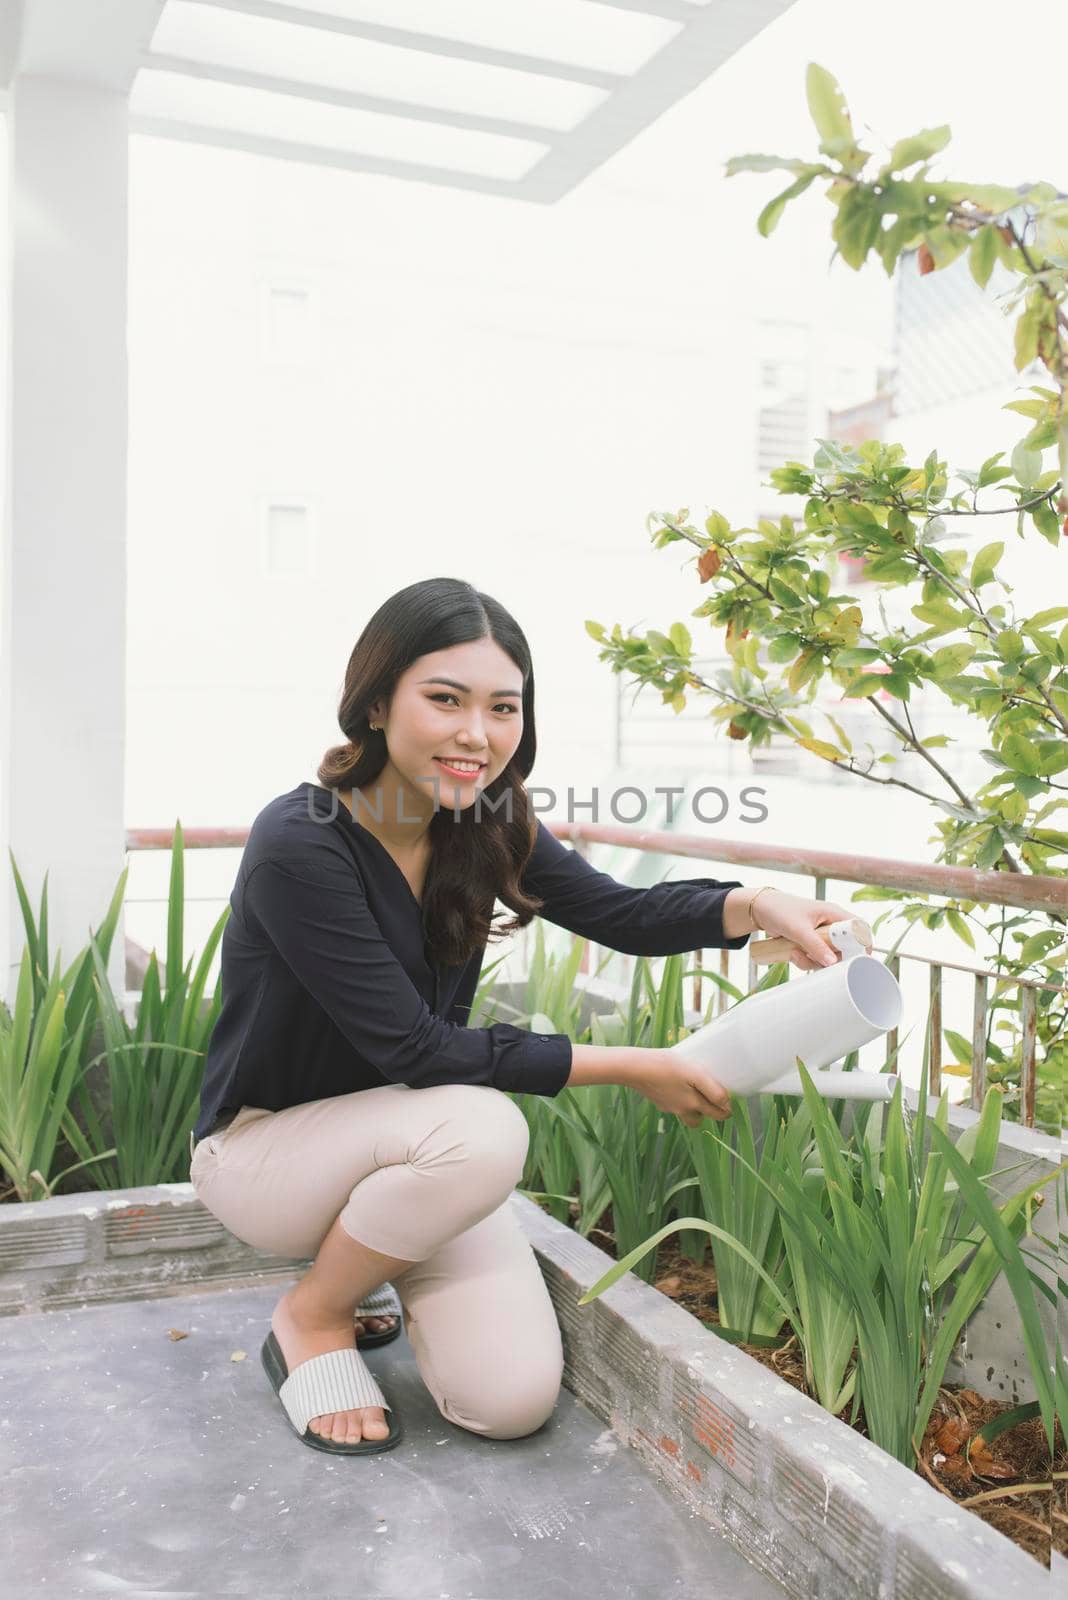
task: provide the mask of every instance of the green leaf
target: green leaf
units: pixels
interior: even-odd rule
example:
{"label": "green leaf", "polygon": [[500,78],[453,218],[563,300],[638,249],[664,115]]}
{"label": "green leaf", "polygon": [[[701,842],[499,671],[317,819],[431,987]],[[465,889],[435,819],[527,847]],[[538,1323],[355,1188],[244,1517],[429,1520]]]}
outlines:
{"label": "green leaf", "polygon": [[938,599],[911,607],[912,614],[938,631],[943,632],[959,627],[962,620],[960,616],[948,600]]}
{"label": "green leaf", "polygon": [[1028,631],[1032,628],[1044,628],[1051,624],[1068,618],[1068,606],[1061,606],[1052,608],[1036,613],[1024,627],[1024,631]]}
{"label": "green leaf", "polygon": [[998,828],[993,828],[977,854],[975,860],[975,866],[980,870],[986,870],[992,867],[999,859],[1004,849],[1004,840]]}
{"label": "green leaf", "polygon": [[692,650],[692,641],[690,633],[682,622],[674,622],[669,629],[669,636],[677,654],[681,657],[688,657]]}
{"label": "green leaf", "polygon": [[970,233],[959,227],[952,227],[947,224],[940,224],[926,229],[924,237],[935,263],[936,268],[940,270],[948,266],[970,246]]}
{"label": "green leaf", "polygon": [[788,202],[804,193],[823,169],[815,168],[799,177],[766,205],[760,213],[757,220],[757,229],[761,236],[767,237],[774,231]]}
{"label": "green leaf", "polygon": [[1014,363],[1017,371],[1022,371],[1035,360],[1038,352],[1038,342],[1042,308],[1037,301],[1033,301],[1018,319],[1014,336]]}
{"label": "green leaf", "polygon": [[923,130],[918,134],[901,139],[894,144],[888,162],[882,171],[896,173],[911,165],[928,159],[946,147],[951,137],[950,125],[942,125],[937,127]]}
{"label": "green leaf", "polygon": [[1041,759],[1038,750],[1032,741],[1017,733],[1010,733],[1002,742],[1001,753],[1014,769],[1029,775],[1035,775],[1040,771]]}
{"label": "green leaf", "polygon": [[838,246],[842,259],[856,271],[862,266],[869,251],[879,239],[882,221],[878,200],[867,188],[858,185],[849,189],[841,200],[838,216],[831,232]]}
{"label": "green leaf", "polygon": [[788,634],[778,636],[770,641],[767,647],[767,658],[772,664],[780,665],[794,658],[800,648],[797,639]]}
{"label": "green leaf", "polygon": [[1011,460],[1014,473],[1020,485],[1026,489],[1034,485],[1042,471],[1042,457],[1040,452],[1030,449],[1021,441],[1012,451]]}
{"label": "green leaf", "polygon": [[974,280],[980,288],[985,289],[990,278],[997,256],[997,239],[994,225],[987,225],[976,232],[972,239],[969,252],[969,267]]}
{"label": "green leaf", "polygon": [[1056,929],[1047,929],[1036,933],[1025,940],[1019,952],[1018,960],[1026,964],[1030,964],[1040,959],[1062,942],[1063,935]]}
{"label": "green leaf", "polygon": [[946,915],[946,920],[957,935],[974,950],[975,944],[971,931],[961,913],[954,908],[947,908]]}
{"label": "green leaf", "polygon": [[946,1039],[950,1046],[956,1061],[963,1065],[970,1066],[972,1057],[972,1047],[970,1042],[959,1033],[946,1027],[943,1031]]}
{"label": "green leaf", "polygon": [[995,649],[1000,658],[1006,662],[1017,661],[1025,654],[1026,646],[1019,632],[1011,628],[1003,628],[996,636],[994,643]]}
{"label": "green leaf", "polygon": [[958,675],[973,658],[976,652],[975,645],[962,641],[938,649],[932,657],[931,664],[934,676],[939,679]]}
{"label": "green leaf", "polygon": [[881,659],[881,653],[878,649],[866,647],[850,647],[837,652],[834,659],[834,666],[844,668],[865,665],[873,661]]}
{"label": "green leaf", "polygon": [[[1068,741],[1057,739],[1042,742],[1038,748],[1041,762],[1040,770],[1043,775],[1049,776],[1064,770],[1068,765]],[[1059,803],[1068,804],[1068,800]]]}
{"label": "green leaf", "polygon": [[1051,508],[1047,502],[1044,501],[1032,508],[1030,514],[1038,531],[1050,544],[1057,546],[1062,531],[1056,514]]}
{"label": "green leaf", "polygon": [[744,172],[765,173],[777,170],[782,170],[800,173],[806,170],[811,165],[801,160],[762,154],[747,154],[730,158],[727,162],[725,175],[729,177]]}
{"label": "green leaf", "polygon": [[1008,477],[1012,477],[1012,469],[999,465],[1004,453],[1000,451],[985,460],[979,470],[977,482],[977,487],[984,487]]}
{"label": "green leaf", "polygon": [[844,688],[844,698],[866,697],[876,691],[887,688],[887,675],[879,674],[861,673]]}
{"label": "green leaf", "polygon": [[1012,410],[1026,417],[1033,419],[1044,417],[1047,413],[1047,405],[1041,400],[1018,400],[1005,403],[1002,409]]}
{"label": "green leaf", "polygon": [[823,145],[833,154],[853,143],[853,129],[844,96],[837,81],[829,71],[816,63],[809,63],[806,76],[806,90],[809,110]]}
{"label": "green leaf", "polygon": [[967,198],[975,204],[996,216],[1000,216],[1020,204],[1021,196],[1017,191],[1004,186],[959,184],[934,186],[941,193],[947,191],[943,197],[951,199]]}
{"label": "green leaf", "polygon": [[781,606],[796,610],[798,606],[807,604],[807,596],[800,593],[789,584],[783,577],[773,573],[769,580],[768,586],[773,596]]}
{"label": "green leaf", "polygon": [[970,586],[975,590],[994,579],[997,565],[1004,553],[1004,541],[995,541],[984,546],[977,552],[972,565],[970,580]]}

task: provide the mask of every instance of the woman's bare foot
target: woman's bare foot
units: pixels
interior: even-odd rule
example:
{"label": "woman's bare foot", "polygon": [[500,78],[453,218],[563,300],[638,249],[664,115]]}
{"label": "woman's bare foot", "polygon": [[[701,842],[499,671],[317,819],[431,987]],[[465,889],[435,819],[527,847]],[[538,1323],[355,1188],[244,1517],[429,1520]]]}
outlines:
{"label": "woman's bare foot", "polygon": [[[315,1356],[344,1348],[355,1348],[355,1325],[351,1322],[334,1327],[320,1326],[296,1315],[293,1308],[292,1291],[287,1291],[273,1309],[271,1325],[290,1373],[303,1362]],[[366,1407],[338,1413],[328,1414],[310,1419],[309,1427],[323,1438],[342,1443],[357,1443],[362,1437],[371,1440],[385,1439],[390,1431],[383,1407]]]}
{"label": "woman's bare foot", "polygon": [[380,1331],[391,1331],[395,1324],[397,1318],[391,1314],[381,1316],[370,1316],[362,1320],[357,1318],[354,1323],[355,1336],[358,1340],[365,1331],[376,1333]]}

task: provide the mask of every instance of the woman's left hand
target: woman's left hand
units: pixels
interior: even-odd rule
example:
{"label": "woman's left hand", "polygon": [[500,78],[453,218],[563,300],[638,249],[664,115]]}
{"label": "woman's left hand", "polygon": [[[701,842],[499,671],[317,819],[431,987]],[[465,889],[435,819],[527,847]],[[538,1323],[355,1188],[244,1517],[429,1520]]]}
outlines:
{"label": "woman's left hand", "polygon": [[[856,912],[832,902],[791,895],[776,889],[761,894],[754,906],[752,915],[760,930],[770,937],[784,937],[794,941],[786,958],[801,970],[810,971],[834,964],[841,958],[841,953],[820,936],[817,930],[840,921],[856,919]],[[871,945],[865,949],[871,953]]]}

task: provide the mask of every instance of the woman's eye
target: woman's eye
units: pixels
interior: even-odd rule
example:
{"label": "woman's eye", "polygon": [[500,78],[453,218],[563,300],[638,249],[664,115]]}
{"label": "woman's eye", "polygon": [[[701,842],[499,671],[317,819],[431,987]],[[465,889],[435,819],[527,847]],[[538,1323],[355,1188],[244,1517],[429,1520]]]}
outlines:
{"label": "woman's eye", "polygon": [[[458,703],[456,696],[447,692],[440,692],[430,696],[431,700],[440,701],[448,700]],[[501,702],[493,709],[503,709],[514,714],[518,713],[518,707],[509,703]]]}

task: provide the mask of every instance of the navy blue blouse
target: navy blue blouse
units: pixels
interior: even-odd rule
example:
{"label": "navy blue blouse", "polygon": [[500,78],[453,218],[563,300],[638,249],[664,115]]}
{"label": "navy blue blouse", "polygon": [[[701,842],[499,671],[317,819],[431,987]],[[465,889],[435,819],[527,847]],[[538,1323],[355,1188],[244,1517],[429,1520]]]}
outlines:
{"label": "navy blue blouse", "polygon": [[[567,1034],[540,1034],[502,1022],[472,1029],[465,1026],[479,980],[485,945],[459,966],[431,961],[424,936],[421,908],[397,862],[377,837],[353,816],[333,791],[306,781],[268,803],[250,827],[221,943],[221,1009],[208,1046],[194,1135],[199,1140],[244,1104],[273,1110],[392,1082],[419,1088],[450,1082],[490,1085],[502,1090],[554,1096],[566,1084],[572,1067],[572,1042]],[[565,845],[538,819],[536,843],[520,878],[525,891],[544,899],[542,918],[620,952],[654,957],[709,947],[743,948],[749,935],[725,939],[722,903],[737,880],[681,879],[638,888],[621,884]]]}

